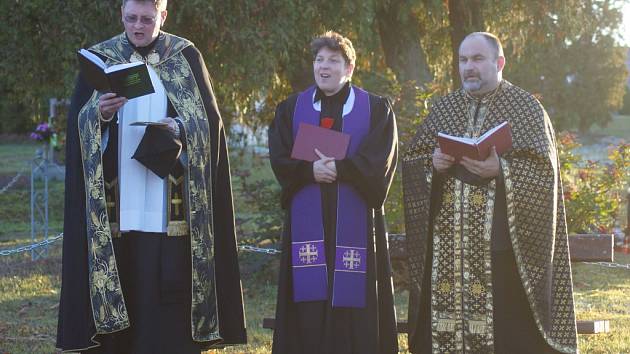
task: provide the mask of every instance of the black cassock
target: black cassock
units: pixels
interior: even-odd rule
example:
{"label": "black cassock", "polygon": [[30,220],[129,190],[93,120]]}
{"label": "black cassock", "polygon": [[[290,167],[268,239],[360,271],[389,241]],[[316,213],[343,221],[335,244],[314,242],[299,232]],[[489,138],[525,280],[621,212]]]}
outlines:
{"label": "black cassock", "polygon": [[[90,301],[85,211],[86,207],[84,178],[77,120],[80,111],[94,91],[80,74],[69,111],[66,158],[66,185],[62,283],[57,339],[57,347],[66,351],[101,354],[144,353],[198,353],[209,348],[246,342],[242,297],[234,231],[230,177],[224,133],[203,59],[196,48],[190,46],[182,50],[200,90],[209,119],[211,139],[212,169],[214,217],[215,236],[214,240],[218,312],[222,344],[192,341],[191,328],[191,236],[168,237],[164,234],[133,231],[113,240],[116,261],[131,324],[128,329],[97,336]],[[118,172],[117,127],[115,118],[109,125],[109,142],[103,156],[104,177],[108,180]],[[168,115],[173,118],[177,114],[169,100]],[[136,48],[144,56],[147,48]]]}
{"label": "black cassock", "polygon": [[[329,297],[328,301],[303,302],[297,303],[293,301],[293,291],[290,249],[290,206],[293,195],[306,185],[314,183],[312,162],[292,160],[290,156],[293,144],[292,123],[298,95],[291,96],[277,107],[275,118],[269,130],[269,141],[271,165],[282,188],[282,206],[286,211],[282,243],[283,250],[280,268],[279,285],[273,346],[273,353],[279,354],[340,353],[346,354],[397,353],[398,349],[391,268],[387,244],[383,204],[394,175],[397,159],[397,134],[394,113],[389,102],[384,98],[370,94],[370,130],[354,156],[336,162],[338,180],[353,185],[368,205],[368,262],[367,267],[366,308],[333,308],[331,301],[333,279],[337,201],[337,183],[321,184],[324,232],[328,271]],[[347,83],[338,94],[328,97],[324,96],[320,90],[316,91],[315,101],[322,99],[320,118],[334,118],[333,130],[341,131],[343,106],[348,97],[351,86]]]}

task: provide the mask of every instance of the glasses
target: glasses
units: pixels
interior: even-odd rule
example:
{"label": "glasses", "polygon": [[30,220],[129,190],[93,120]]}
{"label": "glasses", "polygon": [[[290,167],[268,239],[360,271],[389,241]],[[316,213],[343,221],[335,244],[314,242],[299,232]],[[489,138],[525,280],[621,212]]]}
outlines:
{"label": "glasses", "polygon": [[149,26],[149,25],[153,25],[156,21],[157,17],[148,17],[142,16],[138,18],[138,16],[136,15],[125,15],[123,18],[124,22],[128,24],[134,24],[138,22],[138,20],[139,20],[141,24]]}

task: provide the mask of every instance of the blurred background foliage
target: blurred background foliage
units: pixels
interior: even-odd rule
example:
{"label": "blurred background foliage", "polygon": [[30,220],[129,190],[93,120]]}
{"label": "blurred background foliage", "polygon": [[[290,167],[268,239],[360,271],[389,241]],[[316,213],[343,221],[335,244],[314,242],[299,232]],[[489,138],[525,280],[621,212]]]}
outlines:
{"label": "blurred background foliage", "polygon": [[[236,152],[234,167],[235,187],[243,192],[247,206],[270,214],[262,218],[244,213],[239,226],[261,236],[276,234],[281,213],[271,214],[277,207],[278,186],[274,184],[264,156],[265,131],[277,104],[287,96],[312,84],[312,59],[307,46],[313,37],[326,30],[336,30],[352,39],[357,53],[357,65],[353,82],[373,92],[389,97],[394,103],[402,150],[427,112],[433,98],[460,86],[457,71],[457,48],[464,36],[471,31],[492,31],[502,39],[507,59],[504,77],[536,95],[547,109],[557,131],[570,130],[585,132],[596,126],[605,126],[624,104],[627,72],[624,63],[628,49],[619,45],[623,0],[363,0],[359,1],[255,0],[224,1],[208,0],[177,0],[168,3],[169,14],[164,30],[191,39],[202,52],[213,81],[223,118],[231,133],[231,146],[238,148],[251,147],[250,151]],[[48,118],[48,98],[70,98],[77,72],[76,50],[97,43],[121,32],[120,0],[85,1],[3,0],[0,6],[0,133],[23,134]],[[386,206],[392,232],[403,232],[400,179],[399,173]],[[55,121],[62,143],[65,113],[61,108]]]}
{"label": "blurred background foliage", "polygon": [[[592,124],[604,125],[622,105],[625,92],[625,48],[620,47],[617,40],[622,20],[621,7],[624,1],[614,0],[372,0],[362,1],[250,0],[228,1],[200,0],[170,1],[165,30],[191,39],[202,52],[215,84],[224,119],[255,128],[265,126],[271,120],[276,104],[289,94],[308,86],[312,81],[311,59],[307,44],[314,36],[329,29],[338,31],[352,39],[358,54],[355,82],[374,92],[389,96],[394,100],[403,133],[422,116],[422,110],[416,109],[428,94],[445,92],[458,86],[456,51],[460,40],[471,31],[486,30],[494,32],[503,40],[507,59],[505,77],[539,96],[549,111],[558,130],[573,129],[588,130]],[[47,116],[47,99],[70,97],[77,70],[75,52],[121,32],[120,0],[90,1],[5,0],[0,3],[0,44],[3,48],[0,60],[0,133],[25,132],[36,122]]]}

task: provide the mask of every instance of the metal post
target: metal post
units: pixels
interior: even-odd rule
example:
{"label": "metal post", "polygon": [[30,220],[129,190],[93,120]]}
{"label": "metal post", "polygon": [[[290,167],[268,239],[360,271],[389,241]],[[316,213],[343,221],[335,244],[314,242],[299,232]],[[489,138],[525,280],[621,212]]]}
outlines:
{"label": "metal post", "polygon": [[[32,243],[38,242],[37,237],[43,234],[43,240],[48,240],[48,234],[49,230],[48,225],[49,221],[48,204],[49,155],[48,144],[44,144],[42,148],[38,150],[37,155],[31,164],[31,237]],[[31,250],[31,256],[33,261],[48,256],[48,245]],[[43,182],[43,192],[40,188],[39,183],[40,177]]]}

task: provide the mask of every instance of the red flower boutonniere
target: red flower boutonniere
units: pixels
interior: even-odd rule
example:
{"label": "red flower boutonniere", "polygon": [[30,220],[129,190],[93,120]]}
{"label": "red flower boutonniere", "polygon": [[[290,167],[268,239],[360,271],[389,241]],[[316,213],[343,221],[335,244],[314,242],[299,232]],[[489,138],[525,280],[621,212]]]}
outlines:
{"label": "red flower boutonniere", "polygon": [[320,125],[320,126],[327,129],[331,129],[334,123],[334,119],[330,117],[325,117],[321,120]]}

